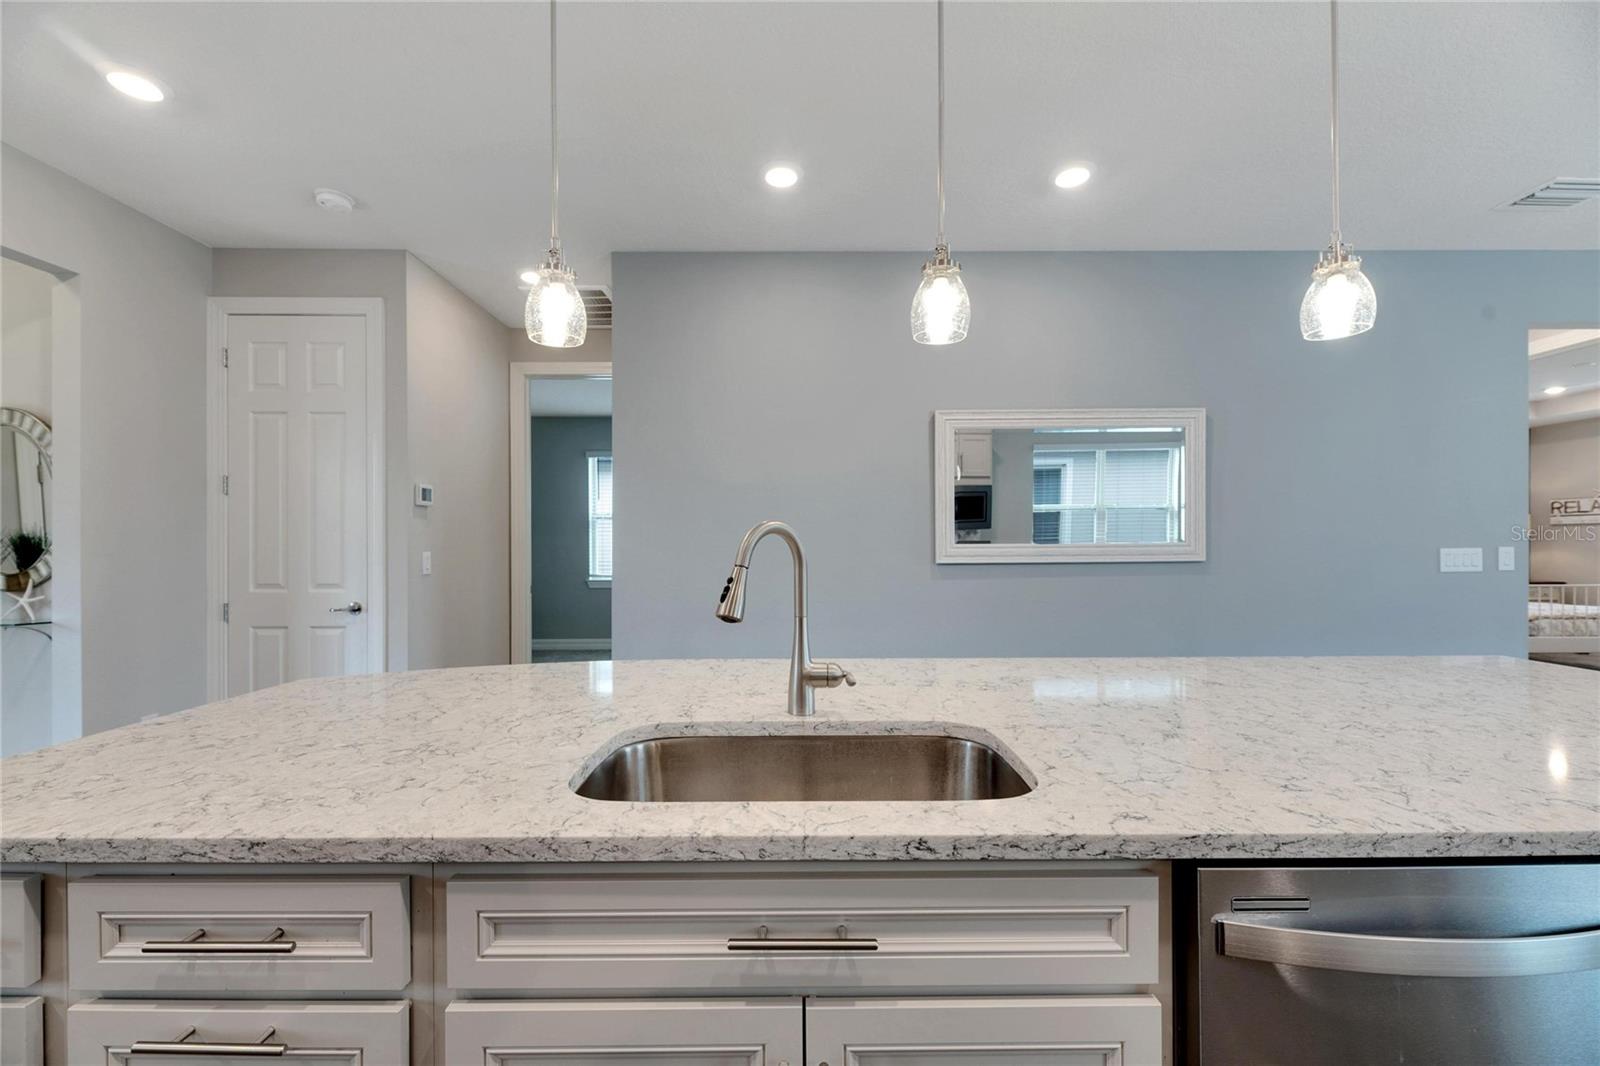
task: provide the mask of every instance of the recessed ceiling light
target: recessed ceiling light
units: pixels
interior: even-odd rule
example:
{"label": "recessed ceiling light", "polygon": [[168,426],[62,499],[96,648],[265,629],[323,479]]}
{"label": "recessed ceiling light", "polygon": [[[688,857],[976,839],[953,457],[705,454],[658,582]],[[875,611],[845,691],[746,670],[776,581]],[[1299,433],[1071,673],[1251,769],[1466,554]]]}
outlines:
{"label": "recessed ceiling light", "polygon": [[162,102],[165,98],[165,92],[154,81],[130,71],[112,70],[105,75],[107,82],[119,91],[129,96],[144,102]]}
{"label": "recessed ceiling light", "polygon": [[539,279],[539,274],[537,270],[532,269],[522,271],[519,275],[519,278],[522,283],[528,285],[534,285]]}
{"label": "recessed ceiling light", "polygon": [[1063,169],[1055,175],[1054,183],[1058,188],[1069,189],[1080,187],[1090,180],[1091,172],[1087,166],[1081,165],[1073,165]]}
{"label": "recessed ceiling light", "polygon": [[1543,393],[1548,396],[1555,396],[1563,394],[1567,390],[1565,386],[1559,385],[1552,385],[1544,389]]}
{"label": "recessed ceiling light", "polygon": [[785,164],[777,164],[769,167],[765,172],[764,179],[767,184],[775,188],[784,189],[790,188],[797,184],[800,177],[800,172],[796,167]]}

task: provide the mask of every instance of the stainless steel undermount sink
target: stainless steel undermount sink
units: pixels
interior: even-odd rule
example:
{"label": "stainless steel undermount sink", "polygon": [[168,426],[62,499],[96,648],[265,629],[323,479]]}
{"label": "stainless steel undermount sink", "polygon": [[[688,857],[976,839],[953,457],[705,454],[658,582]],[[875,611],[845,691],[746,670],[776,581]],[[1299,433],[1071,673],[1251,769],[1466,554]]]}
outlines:
{"label": "stainless steel undermount sink", "polygon": [[1027,794],[1033,788],[999,752],[980,742],[937,735],[699,735],[648,739],[624,745],[605,757],[575,789],[578,795],[595,800],[646,802],[734,802],[949,801],[1011,798]]}

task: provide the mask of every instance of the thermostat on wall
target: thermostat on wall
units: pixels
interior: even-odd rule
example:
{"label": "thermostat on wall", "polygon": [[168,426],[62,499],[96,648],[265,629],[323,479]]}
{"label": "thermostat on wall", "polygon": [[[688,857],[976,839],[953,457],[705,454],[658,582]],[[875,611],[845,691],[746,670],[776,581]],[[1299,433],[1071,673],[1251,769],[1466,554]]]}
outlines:
{"label": "thermostat on wall", "polygon": [[432,485],[417,483],[414,487],[414,502],[416,506],[429,507],[434,503],[434,489]]}

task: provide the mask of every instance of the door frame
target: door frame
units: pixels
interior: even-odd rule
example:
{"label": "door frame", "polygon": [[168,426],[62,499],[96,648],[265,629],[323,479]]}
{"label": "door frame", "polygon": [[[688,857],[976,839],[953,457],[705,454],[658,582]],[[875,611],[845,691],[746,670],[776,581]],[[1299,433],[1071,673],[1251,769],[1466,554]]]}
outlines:
{"label": "door frame", "polygon": [[613,377],[613,362],[512,362],[509,367],[509,386],[510,552],[511,556],[510,611],[510,662],[516,664],[529,663],[531,655],[531,613],[533,592],[531,578],[531,489],[530,485],[531,417],[528,400],[529,381],[536,378],[556,378]]}
{"label": "door frame", "polygon": [[222,619],[222,605],[227,595],[227,497],[220,491],[227,458],[227,380],[223,359],[228,315],[360,316],[365,320],[366,350],[368,557],[368,619],[367,666],[370,673],[382,673],[386,667],[388,624],[386,586],[386,438],[384,300],[380,297],[209,297],[207,303],[206,394],[207,453],[207,654],[206,689],[208,702],[227,697],[227,625]]}

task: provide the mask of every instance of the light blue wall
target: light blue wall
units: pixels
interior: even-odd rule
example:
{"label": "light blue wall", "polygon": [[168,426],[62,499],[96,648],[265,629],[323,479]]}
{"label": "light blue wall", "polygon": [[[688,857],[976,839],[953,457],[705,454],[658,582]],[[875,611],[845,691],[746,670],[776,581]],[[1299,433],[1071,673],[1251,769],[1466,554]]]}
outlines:
{"label": "light blue wall", "polygon": [[[745,625],[720,624],[711,611],[742,532],[758,519],[783,518],[795,524],[811,556],[811,631],[818,656],[1523,653],[1526,545],[1519,545],[1516,572],[1494,572],[1494,553],[1527,518],[1527,328],[1600,323],[1600,257],[1593,253],[1365,253],[1381,304],[1377,329],[1364,336],[1322,346],[1300,340],[1296,315],[1315,249],[1302,253],[1030,253],[961,255],[974,306],[971,338],[948,349],[915,346],[906,320],[921,254],[617,254],[614,411],[619,506],[614,650],[618,657],[786,655],[790,620],[789,564],[780,544],[764,544],[754,559]],[[1209,409],[1209,559],[1203,563],[939,567],[932,563],[930,413],[938,408],[1202,406]],[[1438,574],[1439,547],[1484,546],[1486,573]]]}
{"label": "light blue wall", "polygon": [[531,448],[532,519],[532,639],[611,638],[611,589],[593,589],[588,586],[588,510],[587,454],[592,451],[609,451],[612,446],[612,419],[600,417],[537,417],[532,419]]}

